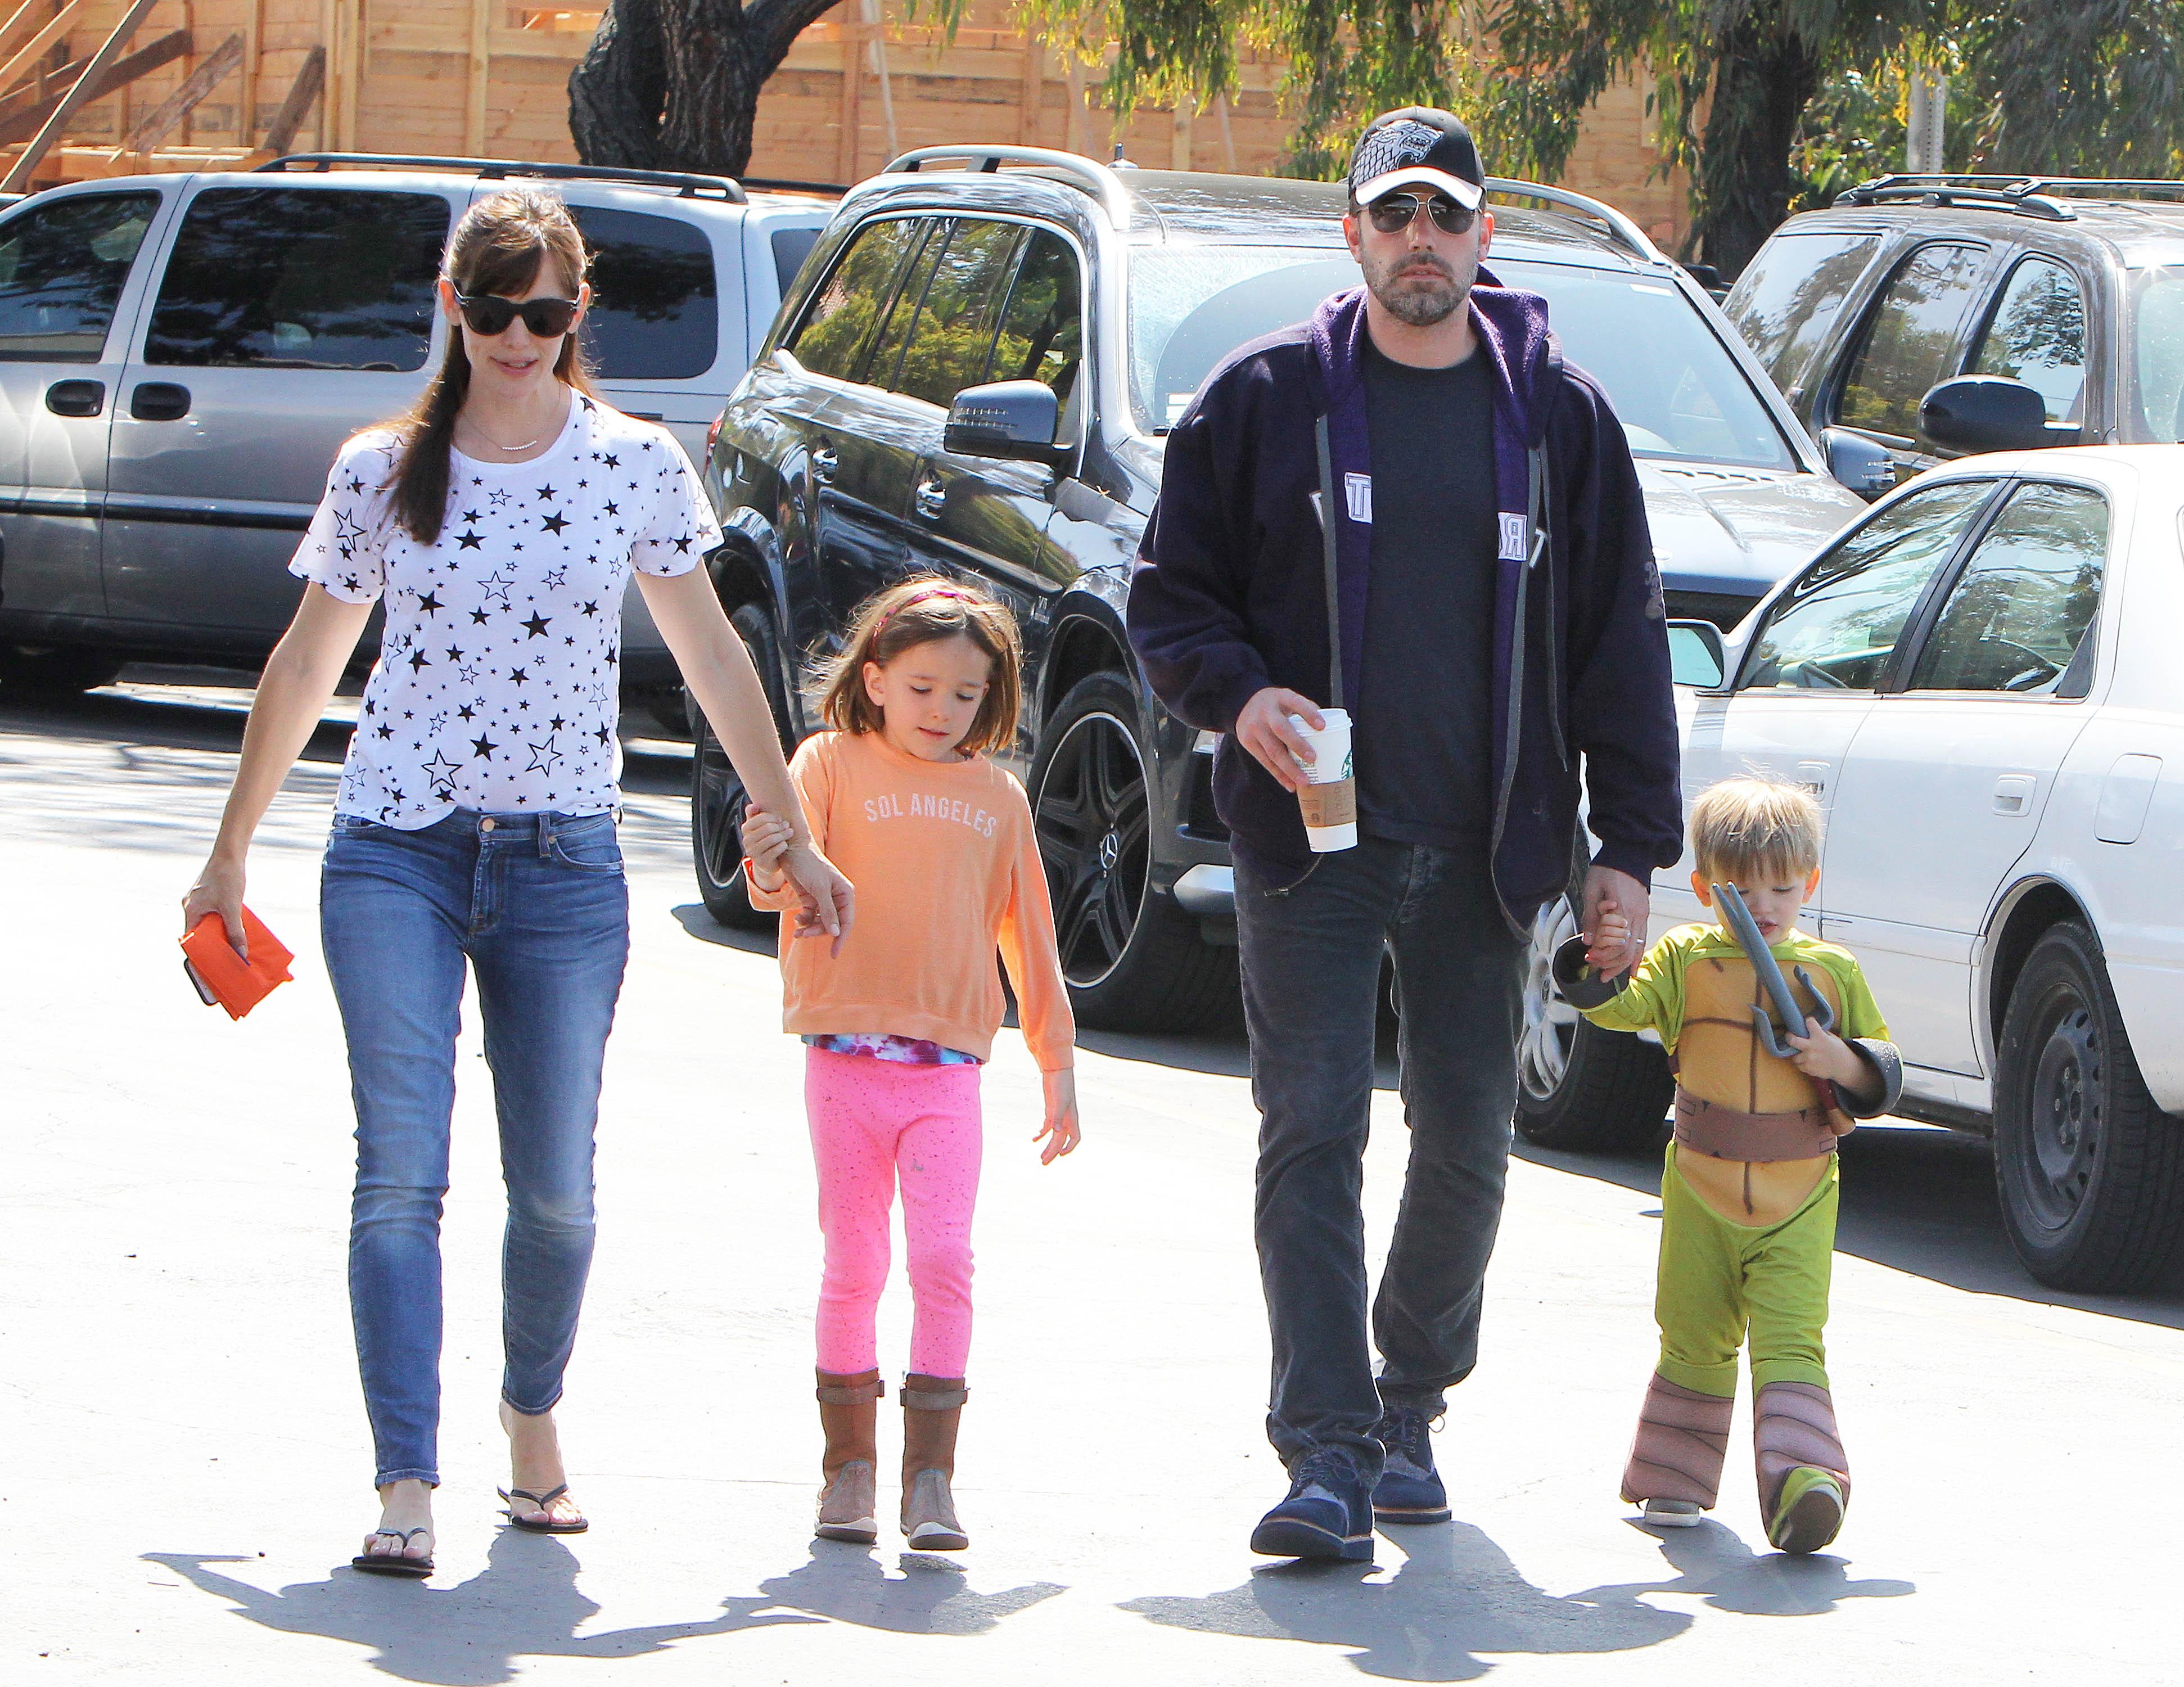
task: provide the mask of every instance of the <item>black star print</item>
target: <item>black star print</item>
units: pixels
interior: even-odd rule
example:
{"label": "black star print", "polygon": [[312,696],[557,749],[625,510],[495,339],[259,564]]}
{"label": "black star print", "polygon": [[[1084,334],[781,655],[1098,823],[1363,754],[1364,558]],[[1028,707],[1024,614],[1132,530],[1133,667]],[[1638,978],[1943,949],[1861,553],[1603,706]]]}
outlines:
{"label": "black star print", "polygon": [[599,611],[599,604],[595,601],[588,601],[583,604],[582,612],[588,616],[596,615]]}
{"label": "black star print", "polygon": [[428,659],[425,658],[421,649],[412,652],[409,660],[413,668],[413,673],[429,665]]}
{"label": "black star print", "polygon": [[466,524],[474,524],[481,519],[481,514],[475,510],[465,511],[460,519]]}
{"label": "black star print", "polygon": [[459,647],[448,647],[446,653],[448,659],[451,661],[459,661],[462,659],[464,653]]}
{"label": "black star print", "polygon": [[672,542],[678,553],[687,553],[693,541],[693,536],[686,535],[677,538]]}
{"label": "black star print", "polygon": [[463,549],[479,548],[482,545],[482,535],[472,532],[459,535],[460,548]]}
{"label": "black star print", "polygon": [[393,728],[389,725],[382,724],[376,728],[376,735],[382,739],[390,739],[393,736]]}
{"label": "black star print", "polygon": [[488,620],[488,615],[482,609],[476,609],[470,613],[473,622],[478,624],[485,624]]}
{"label": "black star print", "polygon": [[549,730],[555,732],[561,730],[565,727],[566,723],[563,718],[557,715],[549,720]]}
{"label": "black star print", "polygon": [[520,667],[510,670],[510,679],[519,687],[527,682],[528,675],[525,669]]}
{"label": "black star print", "polygon": [[343,576],[344,589],[353,593],[360,589],[359,576],[353,574]]}
{"label": "black star print", "polygon": [[618,505],[616,502],[610,500],[604,506],[605,514],[610,516],[619,514]]}
{"label": "black star print", "polygon": [[575,644],[576,641],[573,635],[566,635],[565,638],[565,645],[572,648]]}
{"label": "black star print", "polygon": [[538,488],[538,495],[543,501],[551,502],[554,499],[555,494],[552,486],[549,485]]}
{"label": "black star print", "polygon": [[595,737],[603,748],[608,742],[610,736],[608,728],[603,725],[594,730],[591,735]]}
{"label": "black star print", "polygon": [[605,466],[609,468],[618,467],[618,458],[615,455],[610,454],[604,456],[601,459]]}
{"label": "black star print", "polygon": [[459,707],[457,713],[460,718],[466,721],[473,719],[476,712],[475,706],[465,704]]}
{"label": "black star print", "polygon": [[534,610],[533,615],[521,623],[526,630],[528,637],[535,637],[543,636],[547,628],[550,624],[550,618],[543,617]]}
{"label": "black star print", "polygon": [[476,759],[490,760],[493,750],[499,746],[482,735],[472,741]]}
{"label": "black star print", "polygon": [[548,532],[558,535],[561,532],[570,524],[557,513],[544,519],[542,522],[542,526]]}

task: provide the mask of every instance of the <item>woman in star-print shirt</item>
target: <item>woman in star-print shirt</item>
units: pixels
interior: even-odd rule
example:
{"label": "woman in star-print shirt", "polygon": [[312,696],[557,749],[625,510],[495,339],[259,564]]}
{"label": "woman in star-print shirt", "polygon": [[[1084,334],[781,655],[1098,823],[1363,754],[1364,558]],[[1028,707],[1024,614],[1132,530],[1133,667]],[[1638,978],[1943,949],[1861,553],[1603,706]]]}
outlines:
{"label": "woman in star-print shirt", "polygon": [[519,1528],[560,1534],[588,1526],[566,1484],[554,1421],[593,1250],[593,1143],[604,1050],[627,955],[627,897],[616,836],[620,604],[632,570],[654,619],[755,802],[800,826],[790,867],[811,933],[841,934],[852,916],[850,885],[809,841],[759,680],[699,563],[722,535],[689,462],[669,433],[612,410],[589,387],[574,330],[589,297],[582,241],[558,198],[520,187],[473,206],[453,231],[438,290],[448,326],[446,359],[412,413],[345,445],[292,570],[309,583],[259,685],[213,855],[184,902],[185,927],[216,914],[239,950],[246,850],[257,823],[320,718],[376,600],[385,603],[386,628],[343,774],[321,887],[321,942],[348,1040],[359,1155],[348,1259],[351,1301],[382,1512],[356,1567],[398,1576],[431,1573],[439,1395],[441,1202],[447,1183],[455,1037],[466,966],[475,970],[510,1202],[504,1260],[506,1356],[500,1411],[512,1457],[506,1516]]}

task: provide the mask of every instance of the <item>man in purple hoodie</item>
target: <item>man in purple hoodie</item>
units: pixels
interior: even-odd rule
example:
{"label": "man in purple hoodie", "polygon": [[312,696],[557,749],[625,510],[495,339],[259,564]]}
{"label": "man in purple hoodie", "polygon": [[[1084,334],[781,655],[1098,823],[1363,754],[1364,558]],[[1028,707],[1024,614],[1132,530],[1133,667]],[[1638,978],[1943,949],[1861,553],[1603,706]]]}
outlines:
{"label": "man in purple hoodie", "polygon": [[[1261,1129],[1254,1221],[1273,1349],[1268,1431],[1292,1484],[1252,1535],[1252,1550],[1273,1556],[1368,1560],[1374,1523],[1441,1523],[1451,1515],[1427,1435],[1449,1389],[1474,1367],[1483,1280],[1503,1203],[1527,935],[1539,907],[1567,888],[1577,860],[1580,777],[1597,843],[1583,879],[1585,930],[1611,905],[1628,921],[1629,943],[1591,955],[1611,975],[1636,963],[1646,931],[1649,873],[1680,853],[1677,743],[1662,599],[1629,445],[1602,391],[1559,357],[1538,297],[1502,287],[1480,265],[1493,231],[1473,138],[1449,113],[1413,107],[1375,120],[1351,161],[1345,232],[1365,285],[1326,300],[1313,319],[1243,347],[1212,373],[1167,441],[1162,497],[1146,530],[1129,597],[1129,632],[1155,690],[1180,719],[1224,735],[1215,764],[1216,807],[1231,831],[1244,993]],[[1383,951],[1394,960],[1410,1163],[1369,1333],[1360,1197]],[[1290,717],[1321,727],[1323,704],[1351,712],[1360,840],[1351,849],[1314,855],[1295,797],[1306,749]]]}

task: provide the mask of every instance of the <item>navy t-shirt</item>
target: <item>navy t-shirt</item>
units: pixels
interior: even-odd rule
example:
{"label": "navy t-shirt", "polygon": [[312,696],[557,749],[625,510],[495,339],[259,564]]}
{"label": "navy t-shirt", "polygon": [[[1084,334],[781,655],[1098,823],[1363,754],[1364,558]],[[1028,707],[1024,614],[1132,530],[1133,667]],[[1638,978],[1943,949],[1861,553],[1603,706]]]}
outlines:
{"label": "navy t-shirt", "polygon": [[1394,842],[1457,847],[1485,844],[1490,834],[1492,628],[1499,530],[1493,453],[1491,370],[1483,350],[1446,369],[1420,369],[1393,362],[1369,344],[1364,365],[1372,470],[1369,583],[1353,748],[1362,832]]}

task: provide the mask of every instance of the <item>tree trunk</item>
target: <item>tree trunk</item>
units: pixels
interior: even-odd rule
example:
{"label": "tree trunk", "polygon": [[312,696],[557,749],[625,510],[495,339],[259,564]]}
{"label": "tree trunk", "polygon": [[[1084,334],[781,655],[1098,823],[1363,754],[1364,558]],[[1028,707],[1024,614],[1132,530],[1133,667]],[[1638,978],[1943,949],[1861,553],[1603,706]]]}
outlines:
{"label": "tree trunk", "polygon": [[748,168],[759,94],[802,30],[834,7],[834,0],[611,0],[592,47],[571,79],[571,126],[581,159],[588,163],[739,175]]}
{"label": "tree trunk", "polygon": [[1819,89],[1825,70],[1819,47],[1772,17],[1772,7],[1748,11],[1724,38],[1717,61],[1700,172],[1701,209],[1691,238],[1700,256],[1730,279],[1741,271],[1785,216],[1797,184],[1790,167],[1790,150],[1804,110]]}

